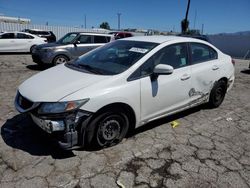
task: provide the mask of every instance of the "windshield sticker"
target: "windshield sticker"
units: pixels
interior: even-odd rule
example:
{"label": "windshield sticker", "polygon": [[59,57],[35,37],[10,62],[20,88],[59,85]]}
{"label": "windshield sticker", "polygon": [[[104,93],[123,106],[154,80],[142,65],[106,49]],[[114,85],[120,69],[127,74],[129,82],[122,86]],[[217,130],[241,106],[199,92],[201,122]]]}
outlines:
{"label": "windshield sticker", "polygon": [[147,51],[148,53],[148,49],[139,48],[133,47],[130,49],[129,50],[129,51],[134,52],[145,54]]}

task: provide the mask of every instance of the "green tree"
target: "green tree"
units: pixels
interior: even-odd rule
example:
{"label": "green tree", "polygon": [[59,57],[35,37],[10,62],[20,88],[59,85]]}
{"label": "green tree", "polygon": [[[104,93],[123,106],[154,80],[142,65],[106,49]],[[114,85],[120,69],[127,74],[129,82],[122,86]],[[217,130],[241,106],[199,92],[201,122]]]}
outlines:
{"label": "green tree", "polygon": [[110,27],[108,23],[109,22],[104,22],[100,24],[100,28],[107,29],[108,29],[109,31]]}

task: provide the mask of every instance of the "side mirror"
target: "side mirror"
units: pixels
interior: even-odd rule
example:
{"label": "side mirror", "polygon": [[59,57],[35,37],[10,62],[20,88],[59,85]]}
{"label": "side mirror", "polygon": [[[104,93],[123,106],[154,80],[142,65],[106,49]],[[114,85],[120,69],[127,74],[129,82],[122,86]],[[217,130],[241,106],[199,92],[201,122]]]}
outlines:
{"label": "side mirror", "polygon": [[153,71],[154,74],[159,75],[165,75],[172,74],[174,69],[172,66],[163,64],[159,64],[156,66],[155,67]]}
{"label": "side mirror", "polygon": [[76,46],[78,45],[76,44],[80,44],[80,41],[78,40],[73,43],[75,47]]}

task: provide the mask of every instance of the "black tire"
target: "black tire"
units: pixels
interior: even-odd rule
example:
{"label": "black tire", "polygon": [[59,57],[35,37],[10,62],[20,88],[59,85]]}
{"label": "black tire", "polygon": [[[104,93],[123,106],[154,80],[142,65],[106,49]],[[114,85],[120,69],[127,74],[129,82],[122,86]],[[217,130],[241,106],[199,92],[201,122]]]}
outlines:
{"label": "black tire", "polygon": [[85,141],[87,145],[86,146],[90,148],[100,148],[109,147],[117,144],[122,141],[123,138],[125,137],[129,127],[129,121],[127,116],[123,111],[119,110],[108,110],[108,111],[101,113],[95,117],[93,119],[90,123],[88,127],[88,131],[86,133]]}
{"label": "black tire", "polygon": [[33,45],[32,47],[31,45],[30,52],[31,53],[32,53],[36,46],[37,45]]}
{"label": "black tire", "polygon": [[53,65],[58,65],[59,64],[66,63],[70,60],[69,59],[67,56],[63,55],[57,55],[53,60]]}
{"label": "black tire", "polygon": [[223,101],[227,90],[227,86],[225,81],[221,80],[217,82],[216,82],[213,87],[210,94],[209,101],[208,103],[209,107],[214,108],[219,107]]}

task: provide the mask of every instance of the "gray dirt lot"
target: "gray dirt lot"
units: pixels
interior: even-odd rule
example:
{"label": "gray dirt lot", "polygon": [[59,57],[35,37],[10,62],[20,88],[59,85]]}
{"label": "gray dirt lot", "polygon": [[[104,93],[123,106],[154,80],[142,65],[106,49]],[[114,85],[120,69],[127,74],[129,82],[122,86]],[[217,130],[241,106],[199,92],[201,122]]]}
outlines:
{"label": "gray dirt lot", "polygon": [[[96,151],[75,150],[66,152],[57,149],[46,134],[42,134],[31,121],[27,115],[20,115],[15,111],[13,103],[17,87],[20,83],[34,74],[41,71],[32,61],[30,55],[0,55],[0,124],[1,128],[0,147],[0,187],[22,187],[26,188],[33,187],[94,187],[118,187],[117,182],[122,184],[126,187],[225,187],[237,187],[242,188],[250,186],[250,87],[250,71],[241,71],[249,66],[247,61],[236,60],[236,81],[234,87],[228,94],[222,106],[216,109],[208,109],[200,107],[151,123],[137,130],[132,137],[124,139],[122,143],[114,147]],[[177,128],[172,128],[170,122],[177,119],[180,124]]]}

